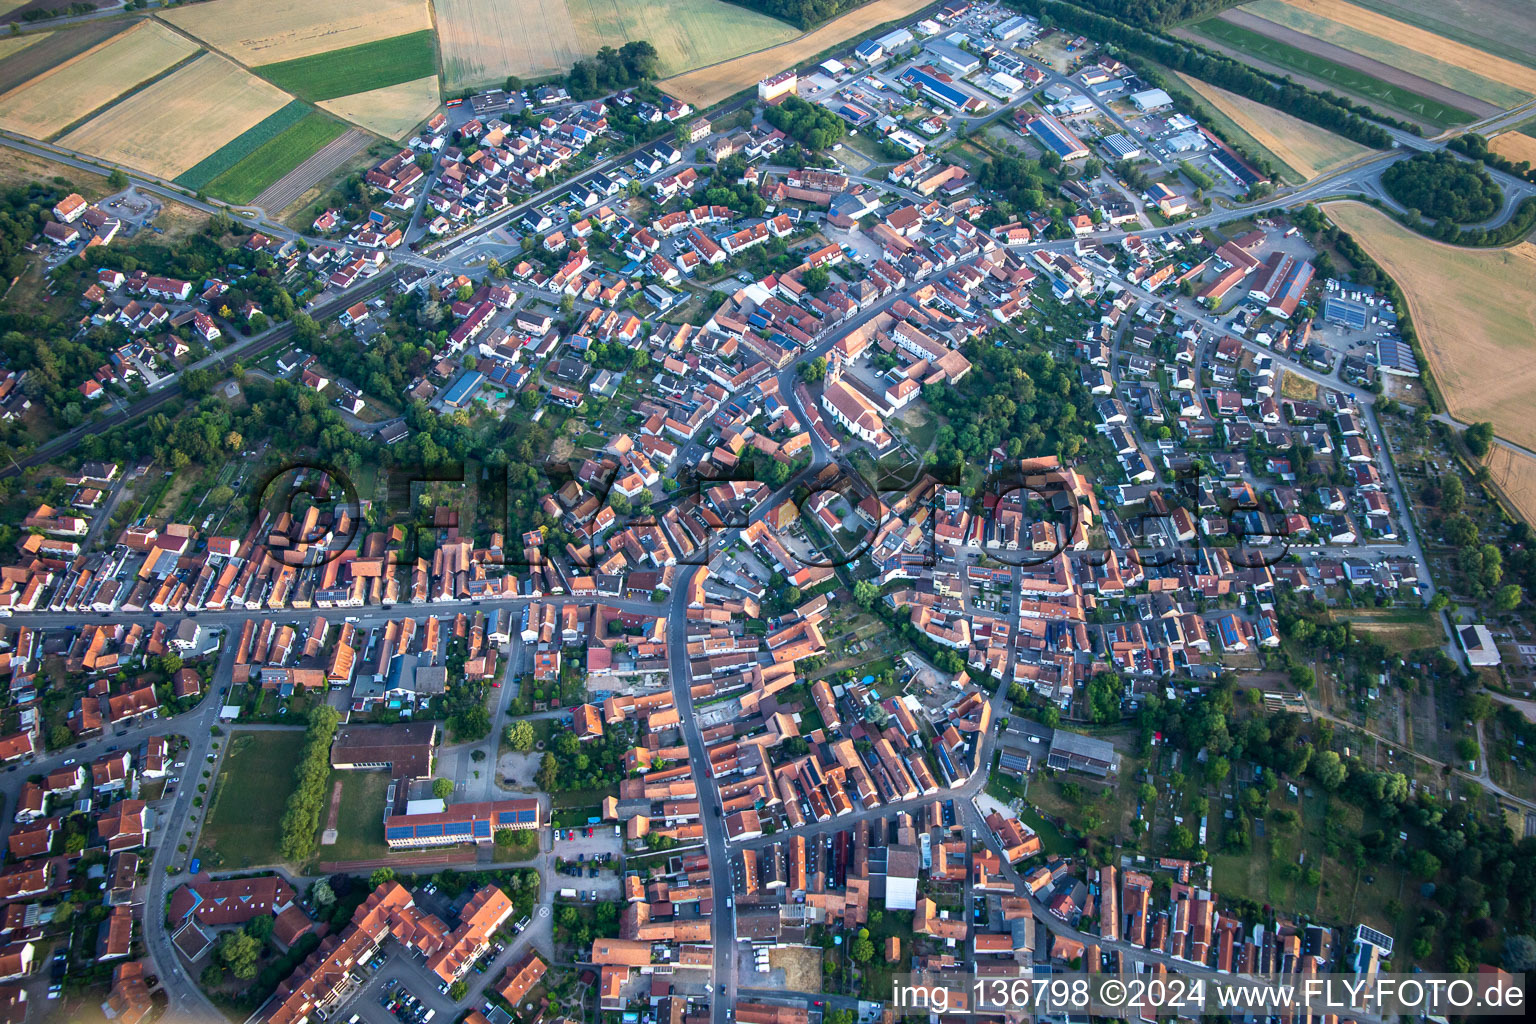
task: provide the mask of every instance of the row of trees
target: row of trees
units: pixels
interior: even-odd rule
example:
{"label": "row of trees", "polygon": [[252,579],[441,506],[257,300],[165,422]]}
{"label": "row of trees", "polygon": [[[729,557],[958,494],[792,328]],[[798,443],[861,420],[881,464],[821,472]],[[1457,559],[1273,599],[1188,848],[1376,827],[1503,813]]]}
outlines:
{"label": "row of trees", "polygon": [[339,720],[338,711],[327,705],[321,705],[310,710],[304,750],[295,769],[295,787],[289,798],[280,828],[280,851],[285,860],[294,863],[305,862],[313,852],[320,812],[326,798],[330,771],[330,748]]}
{"label": "row of trees", "polygon": [[1513,176],[1536,182],[1536,170],[1528,160],[1513,161],[1490,149],[1487,138],[1475,132],[1469,132],[1451,139],[1447,144],[1448,147]]}
{"label": "row of trees", "polygon": [[762,13],[794,25],[803,30],[807,30],[863,4],[869,0],[726,0],[731,3]]}

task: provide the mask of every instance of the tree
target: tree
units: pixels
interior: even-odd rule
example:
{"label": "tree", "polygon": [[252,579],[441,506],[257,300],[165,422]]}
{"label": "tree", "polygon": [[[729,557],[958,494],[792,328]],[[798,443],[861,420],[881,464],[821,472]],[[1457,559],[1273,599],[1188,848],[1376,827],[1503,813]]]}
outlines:
{"label": "tree", "polygon": [[553,790],[559,777],[559,764],[553,754],[545,753],[538,771],[535,780],[540,789],[547,791]]}
{"label": "tree", "polygon": [[121,190],[127,188],[129,184],[129,177],[120,169],[114,168],[108,177],[108,186],[114,190]]}
{"label": "tree", "polygon": [[813,359],[800,363],[797,369],[801,379],[811,383],[816,383],[825,379],[827,367],[827,362],[825,356],[819,356]]}
{"label": "tree", "polygon": [[453,780],[445,778],[436,778],[432,785],[432,791],[435,798],[442,800],[447,800],[452,794],[455,788]]}
{"label": "tree", "polygon": [[1486,455],[1490,449],[1494,434],[1493,425],[1489,422],[1478,422],[1467,427],[1463,434],[1463,439],[1469,451],[1475,456],[1480,458]]}
{"label": "tree", "polygon": [[507,735],[508,743],[514,751],[521,753],[527,753],[533,749],[536,741],[534,730],[531,723],[525,720],[518,720],[508,727]]}
{"label": "tree", "polygon": [[218,947],[218,958],[238,980],[252,980],[256,975],[261,946],[257,939],[242,931],[225,933]]}
{"label": "tree", "polygon": [[1518,973],[1528,973],[1536,969],[1536,940],[1528,935],[1521,934],[1510,936],[1506,941],[1504,953],[1504,965],[1508,971]]}
{"label": "tree", "polygon": [[1493,599],[1495,608],[1500,611],[1508,612],[1516,610],[1521,605],[1523,598],[1522,588],[1517,584],[1507,584],[1496,591]]}
{"label": "tree", "polygon": [[869,962],[874,957],[875,951],[873,943],[867,936],[862,936],[854,940],[850,952],[855,962],[862,964]]}
{"label": "tree", "polygon": [[244,927],[246,933],[260,942],[264,942],[272,932],[275,922],[273,916],[269,914],[254,917],[247,921]]}
{"label": "tree", "polygon": [[1310,769],[1313,776],[1323,788],[1329,791],[1335,791],[1343,784],[1348,775],[1348,769],[1336,751],[1324,750],[1312,759]]}
{"label": "tree", "polygon": [[867,610],[872,608],[879,598],[879,587],[867,580],[862,580],[854,584],[853,595],[856,603]]}
{"label": "tree", "polygon": [[328,907],[334,903],[336,897],[332,887],[327,879],[322,878],[316,881],[311,890],[311,899],[317,908]]}
{"label": "tree", "polygon": [[396,873],[394,869],[389,867],[381,867],[374,870],[370,876],[369,885],[371,889],[376,889],[380,886],[392,881],[396,878]]}
{"label": "tree", "polygon": [[1097,675],[1090,680],[1088,687],[1089,715],[1091,721],[1097,724],[1107,724],[1119,720],[1124,686],[1123,682],[1117,673],[1105,672]]}
{"label": "tree", "polygon": [[468,983],[461,979],[456,981],[450,986],[448,994],[451,999],[456,1002],[462,1001],[468,993]]}

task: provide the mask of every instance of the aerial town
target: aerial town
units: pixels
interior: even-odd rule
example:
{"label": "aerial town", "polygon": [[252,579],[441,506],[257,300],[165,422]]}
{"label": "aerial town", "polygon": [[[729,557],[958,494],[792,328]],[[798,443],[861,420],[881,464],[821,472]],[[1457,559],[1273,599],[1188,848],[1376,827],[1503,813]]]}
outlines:
{"label": "aerial town", "polygon": [[[915,1015],[998,1021],[1195,1018],[1170,986],[1447,975],[1472,979],[1483,1008],[1502,1006],[1536,961],[1536,383],[1536,15],[1505,0],[1457,0],[1466,23],[1401,0],[644,0],[610,13],[578,0],[378,0],[0,4],[0,503],[0,1021],[273,1024],[882,1024]],[[1377,1024],[1453,1011],[1268,1003],[1221,1016]],[[1044,1006],[1031,984],[1055,980],[1094,996]]]}

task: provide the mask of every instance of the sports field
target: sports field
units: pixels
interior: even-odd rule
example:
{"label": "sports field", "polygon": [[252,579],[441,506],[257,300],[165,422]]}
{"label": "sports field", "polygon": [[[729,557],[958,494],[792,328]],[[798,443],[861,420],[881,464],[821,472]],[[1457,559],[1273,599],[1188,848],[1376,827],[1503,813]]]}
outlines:
{"label": "sports field", "polygon": [[1179,76],[1193,90],[1304,179],[1309,179],[1372,151],[1367,148],[1265,105],[1234,94],[1188,76]]}
{"label": "sports field", "polygon": [[1421,0],[1352,0],[1353,4],[1437,35],[1536,68],[1536,8],[1527,0],[1434,0],[1433,4]]}
{"label": "sports field", "polygon": [[220,56],[209,53],[120,102],[63,137],[59,144],[168,179],[179,175],[289,103],[292,97]]}
{"label": "sports field", "polygon": [[246,65],[255,66],[295,59],[432,28],[426,0],[235,0],[212,0],[167,10],[161,17]]}
{"label": "sports field", "polygon": [[1339,0],[1254,0],[1243,7],[1244,12],[1383,62],[1470,96],[1506,107],[1518,104],[1536,93],[1536,69],[1498,57]]}
{"label": "sports field", "polygon": [[432,32],[424,30],[277,63],[259,65],[253,70],[281,88],[311,101],[326,100],[370,91],[437,74]]}
{"label": "sports field", "polygon": [[1536,449],[1536,405],[1530,397],[1536,387],[1536,245],[1526,241],[1507,249],[1468,249],[1449,246],[1423,238],[1373,208],[1355,202],[1333,202],[1323,206],[1330,219],[1353,237],[1397,282],[1406,295],[1422,348],[1452,416],[1463,422],[1491,421],[1498,435]]}
{"label": "sports field", "polygon": [[1360,97],[1368,102],[1405,114],[1432,126],[1441,127],[1467,122],[1475,119],[1469,111],[1411,90],[1382,78],[1275,39],[1221,17],[1214,17],[1190,26],[1187,31],[1199,40],[1213,42],[1220,48],[1241,57],[1250,57],[1285,72],[1307,77],[1327,87]]}
{"label": "sports field", "polygon": [[96,111],[129,90],[149,80],[197,52],[196,46],[163,26],[140,20],[114,37],[63,62],[0,97],[0,127],[35,138],[47,138]]}
{"label": "sports field", "polygon": [[430,75],[419,79],[324,101],[319,105],[328,111],[392,140],[400,139],[433,114],[440,100],[437,77]]}
{"label": "sports field", "polygon": [[712,105],[779,71],[803,64],[807,59],[865,34],[872,28],[907,16],[927,6],[926,0],[874,0],[822,26],[780,45],[665,80],[661,86],[668,94],[702,108]]}
{"label": "sports field", "polygon": [[1488,467],[1493,481],[1519,513],[1528,522],[1536,526],[1536,460],[1504,446],[1495,444],[1484,461]]}
{"label": "sports field", "polygon": [[470,87],[500,84],[509,74],[528,79],[562,73],[576,61],[605,45],[617,48],[630,41],[649,40],[657,49],[663,75],[676,74],[794,38],[798,31],[783,21],[719,0],[435,0],[445,88],[449,93]]}
{"label": "sports field", "polygon": [[284,730],[236,731],[230,735],[228,751],[215,784],[197,852],[209,866],[236,869],[279,863],[280,823],[295,782],[294,771],[304,748],[304,729]]}

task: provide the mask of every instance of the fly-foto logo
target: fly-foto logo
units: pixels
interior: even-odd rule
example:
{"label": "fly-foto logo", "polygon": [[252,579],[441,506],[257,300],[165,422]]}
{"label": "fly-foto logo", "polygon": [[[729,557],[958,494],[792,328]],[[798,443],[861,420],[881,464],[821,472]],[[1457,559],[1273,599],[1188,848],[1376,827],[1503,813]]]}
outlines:
{"label": "fly-foto logo", "polygon": [[[883,462],[865,468],[844,460],[789,471],[776,463],[760,474],[758,464],[744,461],[725,473],[714,464],[670,467],[662,483],[636,486],[611,464],[549,460],[540,465],[483,466],[472,480],[460,462],[382,467],[384,504],[364,503],[346,471],[324,462],[286,462],[264,473],[250,497],[252,520],[259,525],[270,556],[294,568],[321,566],[351,550],[365,524],[398,528],[388,554],[397,563],[431,554],[439,531],[452,524],[467,538],[501,534],[502,547],[485,549],[488,562],[520,570],[562,561],[579,572],[597,572],[613,555],[647,551],[660,539],[687,537],[684,549],[670,552],[678,564],[708,564],[720,543],[760,521],[775,531],[793,528],[799,542],[775,554],[786,568],[841,568],[865,559],[900,557],[907,566],[959,567],[971,553],[1008,567],[1029,570],[1070,554],[1091,571],[1110,563],[1148,567],[1186,566],[1198,572],[1221,559],[1238,570],[1275,566],[1291,552],[1290,517],[1259,507],[1250,488],[1209,480],[1198,466],[1172,472],[1164,483],[1139,489],[1132,503],[1123,488],[1091,488],[1074,467],[1035,460],[945,476],[919,462]],[[475,522],[460,520],[471,488]],[[904,532],[899,545],[883,544],[893,528]]]}

